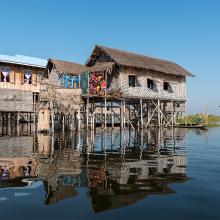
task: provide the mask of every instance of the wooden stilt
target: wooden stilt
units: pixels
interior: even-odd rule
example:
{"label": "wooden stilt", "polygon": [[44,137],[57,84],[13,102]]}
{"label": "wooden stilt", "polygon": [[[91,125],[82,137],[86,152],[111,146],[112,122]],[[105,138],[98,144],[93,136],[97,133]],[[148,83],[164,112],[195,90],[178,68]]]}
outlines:
{"label": "wooden stilt", "polygon": [[89,123],[89,97],[87,97],[86,110],[86,128],[88,131]]}
{"label": "wooden stilt", "polygon": [[104,127],[106,130],[107,124],[107,120],[106,115],[107,117],[107,107],[106,96],[104,99],[104,106],[105,104],[104,109]]}
{"label": "wooden stilt", "polygon": [[53,104],[54,103],[50,102],[50,106],[51,118],[51,131],[53,134],[54,130],[54,115]]}
{"label": "wooden stilt", "polygon": [[77,122],[78,126],[76,127],[78,127],[78,131],[80,131],[81,127],[81,121],[80,110],[79,108],[77,112],[77,116],[78,124]]}
{"label": "wooden stilt", "polygon": [[62,130],[64,134],[65,128],[65,116],[63,114],[62,119]]}
{"label": "wooden stilt", "polygon": [[111,120],[112,128],[114,128],[114,116],[113,107],[113,103],[111,101]]}
{"label": "wooden stilt", "polygon": [[120,126],[122,130],[123,128],[123,116],[122,105],[122,101],[120,104]]}
{"label": "wooden stilt", "polygon": [[143,128],[143,102],[141,98],[140,101],[140,109],[141,123],[141,128]]}
{"label": "wooden stilt", "polygon": [[157,108],[158,116],[158,127],[162,126],[161,125],[160,122],[161,124],[160,119],[161,121],[160,116],[161,118],[160,111],[160,100],[158,100],[157,104],[158,110]]}
{"label": "wooden stilt", "polygon": [[124,99],[123,106],[123,127],[125,130],[126,124],[126,108],[125,101]]}

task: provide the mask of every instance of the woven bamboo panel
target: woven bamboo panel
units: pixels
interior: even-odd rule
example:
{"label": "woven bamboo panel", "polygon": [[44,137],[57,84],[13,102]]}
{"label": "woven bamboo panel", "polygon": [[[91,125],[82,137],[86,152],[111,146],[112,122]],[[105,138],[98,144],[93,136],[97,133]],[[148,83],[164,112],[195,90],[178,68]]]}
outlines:
{"label": "woven bamboo panel", "polygon": [[5,89],[1,89],[0,92],[0,111],[11,111],[11,112],[15,111],[19,111],[32,112],[33,110],[33,93],[28,91],[15,90]]}
{"label": "woven bamboo panel", "polygon": [[[166,74],[154,73],[153,73],[149,71],[141,71],[125,69],[120,71],[120,75],[119,80],[121,85],[121,89],[124,94],[124,95],[137,97],[144,98],[148,98],[173,99],[179,99],[181,100],[186,99],[185,92],[185,77],[178,77]],[[136,86],[134,87],[129,87],[128,81],[129,79],[129,75],[135,75],[136,77]],[[150,79],[154,81],[154,89],[149,89],[147,86],[147,80]],[[163,89],[163,82],[169,82],[169,88],[167,91]],[[115,81],[114,87],[118,87],[117,83]]]}

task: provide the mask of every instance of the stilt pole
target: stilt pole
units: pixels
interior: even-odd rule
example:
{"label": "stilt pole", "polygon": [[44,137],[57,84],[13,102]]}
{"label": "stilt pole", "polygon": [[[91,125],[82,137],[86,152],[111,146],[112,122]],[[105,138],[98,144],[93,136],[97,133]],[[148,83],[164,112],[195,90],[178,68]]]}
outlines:
{"label": "stilt pole", "polygon": [[104,110],[104,126],[105,130],[107,126],[107,119],[106,121],[107,117],[106,119],[107,111],[107,107],[106,96],[104,99],[104,105],[105,103]]}
{"label": "stilt pole", "polygon": [[86,128],[88,131],[89,123],[89,97],[87,97],[86,111]]}
{"label": "stilt pole", "polygon": [[123,116],[122,105],[122,101],[120,104],[120,124],[122,130],[123,128]]}
{"label": "stilt pole", "polygon": [[140,111],[141,121],[141,128],[143,128],[143,102],[141,98],[140,101],[140,109],[141,113]]}
{"label": "stilt pole", "polygon": [[125,101],[124,99],[123,106],[123,127],[125,130],[126,124],[126,108]]}
{"label": "stilt pole", "polygon": [[158,110],[158,127],[162,126],[161,125],[161,123],[160,125],[161,121],[160,116],[161,118],[160,113],[160,100],[158,100],[157,107],[158,107],[157,112]]}

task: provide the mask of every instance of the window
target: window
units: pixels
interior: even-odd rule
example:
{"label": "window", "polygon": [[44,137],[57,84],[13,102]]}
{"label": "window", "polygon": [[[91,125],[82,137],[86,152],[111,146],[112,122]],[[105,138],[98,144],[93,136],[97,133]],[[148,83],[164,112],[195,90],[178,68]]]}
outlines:
{"label": "window", "polygon": [[176,103],[176,107],[179,108],[180,108],[180,103],[178,103],[180,102]]}
{"label": "window", "polygon": [[166,90],[166,92],[169,88],[169,82],[163,82],[163,90]]}
{"label": "window", "polygon": [[0,77],[1,82],[10,82],[9,73],[10,75],[10,68],[8,67],[0,67],[0,71],[1,77],[0,75],[1,79]]}
{"label": "window", "polygon": [[39,102],[40,100],[39,93],[37,92],[33,92],[33,103]]}
{"label": "window", "polygon": [[37,74],[39,78],[39,79],[43,80],[47,77],[46,76],[45,72],[41,71],[38,71]]}
{"label": "window", "polygon": [[136,77],[132,75],[129,75],[129,87],[135,87],[135,85]]}
{"label": "window", "polygon": [[147,84],[148,88],[153,90],[154,88],[154,84],[153,80],[149,79],[147,79]]}
{"label": "window", "polygon": [[30,70],[24,70],[24,83],[29,84],[33,83],[32,82],[32,71]]}

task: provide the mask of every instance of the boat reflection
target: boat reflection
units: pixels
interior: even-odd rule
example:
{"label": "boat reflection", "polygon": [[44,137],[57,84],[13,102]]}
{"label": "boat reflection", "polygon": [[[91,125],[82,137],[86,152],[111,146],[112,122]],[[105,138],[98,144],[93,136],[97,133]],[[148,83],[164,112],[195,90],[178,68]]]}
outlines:
{"label": "boat reflection", "polygon": [[110,209],[119,208],[136,202],[143,199],[147,196],[153,194],[163,194],[176,193],[169,186],[170,183],[181,183],[187,180],[186,173],[186,129],[149,129],[145,131],[110,129],[106,131],[99,129],[87,132],[62,134],[63,133],[49,135],[41,134],[37,134],[31,131],[27,133],[19,132],[19,135],[4,135],[0,136],[0,188],[17,187],[30,187],[35,181],[42,181],[45,192],[45,204],[53,204],[67,198],[75,197],[79,195],[79,187],[88,187],[88,195],[91,199],[92,207],[95,212],[104,211]]}

